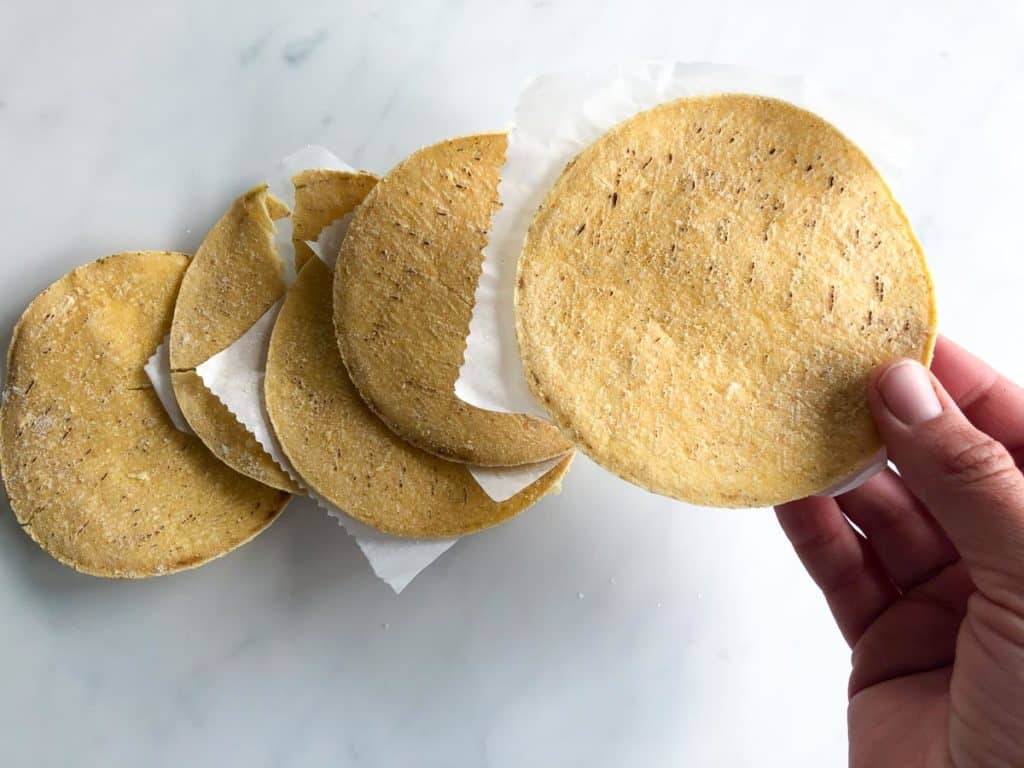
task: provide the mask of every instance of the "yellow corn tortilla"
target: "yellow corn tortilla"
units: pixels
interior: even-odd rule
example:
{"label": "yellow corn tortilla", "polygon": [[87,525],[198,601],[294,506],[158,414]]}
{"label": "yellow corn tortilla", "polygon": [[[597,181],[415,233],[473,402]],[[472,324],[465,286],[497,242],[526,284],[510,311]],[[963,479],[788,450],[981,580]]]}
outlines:
{"label": "yellow corn tortilla", "polygon": [[295,189],[295,209],[292,216],[294,244],[297,270],[301,270],[308,259],[316,256],[305,241],[316,241],[322,230],[338,219],[351,213],[362,201],[377,182],[377,176],[367,172],[350,172],[334,170],[314,169],[300,172],[292,178]]}
{"label": "yellow corn tortilla", "polygon": [[520,512],[557,487],[571,460],[571,453],[549,473],[504,503],[491,500],[476,484],[465,465],[449,462],[420,450],[400,438],[370,411],[349,379],[338,352],[331,320],[331,271],[318,259],[309,259],[287,296],[273,331],[268,356],[265,389],[268,414],[284,453],[308,487],[357,519],[381,531],[404,537],[445,537],[470,533],[496,524]]}
{"label": "yellow corn tortilla", "polygon": [[454,384],[462,361],[490,218],[498,205],[497,185],[506,147],[505,134],[485,134],[446,141],[416,152],[387,174],[369,194],[353,218],[339,255],[334,288],[334,317],[339,347],[351,378],[370,407],[397,433],[420,448],[445,459],[487,466],[512,466],[540,461],[566,452],[571,447],[553,426],[532,417],[481,410],[463,402],[454,395]]}
{"label": "yellow corn tortilla", "polygon": [[196,367],[240,338],[284,293],[283,264],[275,249],[273,220],[287,214],[287,208],[267,193],[266,185],[259,185],[238,198],[207,235],[185,274],[175,308],[170,337],[170,358],[173,388],[184,417],[196,434],[211,451],[236,471],[272,487],[293,492],[300,490],[219,399],[207,389],[195,371]]}
{"label": "yellow corn tortilla", "polygon": [[142,368],[169,329],[175,298],[189,258],[176,252],[121,253],[76,269],[49,287],[29,305],[15,329],[8,357],[8,375],[0,413],[0,467],[15,516],[24,531],[54,558],[80,571],[99,576],[140,578],[191,568],[234,549],[271,524],[290,497],[238,474],[213,457],[197,438],[178,432],[166,415]]}
{"label": "yellow corn tortilla", "polygon": [[863,466],[880,447],[864,396],[867,377],[875,366],[902,355],[929,363],[936,327],[933,287],[921,248],[903,212],[864,153],[821,118],[781,101],[744,95],[721,95],[670,102],[634,117],[610,131],[568,165],[532,222],[519,264],[515,303],[518,338],[529,385],[560,427],[595,460],[630,481],[662,494],[713,507],[771,505],[822,491]]}

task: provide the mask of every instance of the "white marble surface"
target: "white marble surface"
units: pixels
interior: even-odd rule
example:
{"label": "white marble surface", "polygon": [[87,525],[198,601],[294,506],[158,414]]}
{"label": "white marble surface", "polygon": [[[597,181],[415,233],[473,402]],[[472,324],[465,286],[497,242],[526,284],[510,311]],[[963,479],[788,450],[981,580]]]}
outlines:
{"label": "white marble surface", "polygon": [[[45,557],[18,529],[3,503],[0,527],[0,761],[5,766],[123,765],[372,766],[823,766],[843,763],[847,651],[768,512],[690,509],[629,487],[580,460],[560,495],[498,529],[462,541],[398,597],[373,577],[346,534],[310,504],[298,504],[250,546],[195,572],[139,583],[107,582],[76,574]],[[381,172],[422,143],[505,125],[521,79],[534,71],[601,66],[612,60],[646,57],[723,61],[805,74],[906,117],[917,129],[918,151],[901,194],[936,270],[943,329],[1024,379],[1019,296],[1024,270],[1020,241],[1024,56],[1020,4],[905,2],[660,3],[541,0],[532,3],[424,2],[33,2],[0,0],[0,167],[3,237],[0,253],[0,334],[4,339],[29,298],[72,266],[121,249],[193,249],[224,207],[273,161],[305,142],[322,142],[353,163]]]}

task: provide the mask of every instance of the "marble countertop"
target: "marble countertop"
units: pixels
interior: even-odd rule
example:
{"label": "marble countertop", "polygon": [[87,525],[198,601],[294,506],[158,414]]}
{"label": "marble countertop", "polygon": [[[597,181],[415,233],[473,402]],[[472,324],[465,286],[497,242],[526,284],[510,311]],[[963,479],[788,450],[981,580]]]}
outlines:
{"label": "marble countertop", "polygon": [[[847,649],[768,511],[706,511],[647,495],[579,459],[560,494],[498,529],[463,540],[398,596],[376,579],[343,529],[308,503],[295,503],[271,529],[240,551],[191,573],[136,583],[104,581],[76,574],[40,553],[0,501],[0,760],[6,766],[122,765],[371,766],[824,766],[844,763]],[[1024,276],[1020,242],[1024,54],[1024,18],[1016,3],[961,2],[757,3],[597,2],[593,0],[354,2],[6,2],[0,3],[0,165],[3,247],[0,251],[0,335],[5,340],[30,297],[73,266],[121,249],[194,249],[229,202],[283,155],[308,142],[324,144],[354,164],[382,172],[423,143],[507,125],[518,86],[530,74],[646,58],[718,61],[802,74],[895,114],[914,130],[914,158],[899,191],[935,268],[943,330],[1024,380],[1018,291]]]}

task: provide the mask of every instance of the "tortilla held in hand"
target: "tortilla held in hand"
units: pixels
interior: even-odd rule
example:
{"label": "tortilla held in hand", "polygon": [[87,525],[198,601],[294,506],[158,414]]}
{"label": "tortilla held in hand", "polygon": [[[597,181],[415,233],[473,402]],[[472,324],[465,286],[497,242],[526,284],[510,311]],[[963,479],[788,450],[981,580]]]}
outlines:
{"label": "tortilla held in hand", "polygon": [[212,456],[198,439],[174,428],[143,371],[144,364],[169,330],[175,299],[189,260],[183,253],[122,253],[78,268],[49,287],[29,305],[15,329],[8,358],[8,377],[0,410],[0,464],[13,511],[24,531],[52,556],[75,569],[98,576],[139,578],[193,568],[246,542],[270,524],[287,503],[289,496],[238,474]]}
{"label": "tortilla held in hand", "polygon": [[268,193],[264,184],[239,197],[207,235],[186,272],[176,304],[170,336],[170,359],[174,392],[184,417],[196,434],[211,451],[236,471],[272,487],[295,493],[300,491],[287,475],[263,449],[255,438],[214,394],[207,389],[195,368],[240,338],[284,293],[283,263],[275,249],[273,220],[288,215],[287,209]]}
{"label": "tortilla held in hand", "polygon": [[572,448],[552,425],[528,416],[481,410],[456,398],[453,387],[462,361],[491,216],[498,206],[497,186],[507,141],[504,134],[484,134],[445,141],[416,152],[381,179],[356,212],[339,254],[334,291],[334,320],[341,353],[353,382],[370,407],[398,434],[420,448],[448,460],[487,466],[516,466],[550,459]]}
{"label": "tortilla held in hand", "polygon": [[921,248],[900,206],[866,156],[835,128],[817,116],[782,101],[745,95],[723,95],[674,101],[639,114],[611,130],[568,165],[532,222],[519,263],[515,303],[518,337],[528,384],[559,426],[596,461],[630,481],[661,494],[713,507],[772,505],[823,491],[861,468],[881,448],[866,403],[865,384],[873,367],[900,356],[930,362],[936,327],[933,287]]}
{"label": "tortilla held in hand", "polygon": [[496,524],[522,511],[558,486],[573,457],[569,454],[554,469],[512,498],[500,503],[492,500],[480,488],[464,465],[443,460],[416,448],[395,434],[369,409],[348,377],[338,351],[331,316],[331,271],[320,259],[309,259],[289,292],[274,327],[268,356],[265,386],[267,410],[284,454],[310,489],[358,520],[382,532],[409,537],[447,537],[470,533]]}

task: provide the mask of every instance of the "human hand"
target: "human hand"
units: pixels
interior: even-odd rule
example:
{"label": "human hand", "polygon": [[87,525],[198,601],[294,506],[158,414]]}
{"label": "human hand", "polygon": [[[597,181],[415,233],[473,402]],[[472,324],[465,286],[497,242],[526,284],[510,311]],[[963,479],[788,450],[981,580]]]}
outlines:
{"label": "human hand", "polygon": [[939,338],[931,375],[916,362],[898,361],[874,374],[867,393],[877,428],[899,473],[887,469],[860,487],[836,499],[813,497],[777,507],[778,519],[804,565],[823,592],[839,628],[852,649],[848,718],[851,767],[974,766],[1019,768],[1024,765],[1024,473],[1024,391],[948,340]]}

